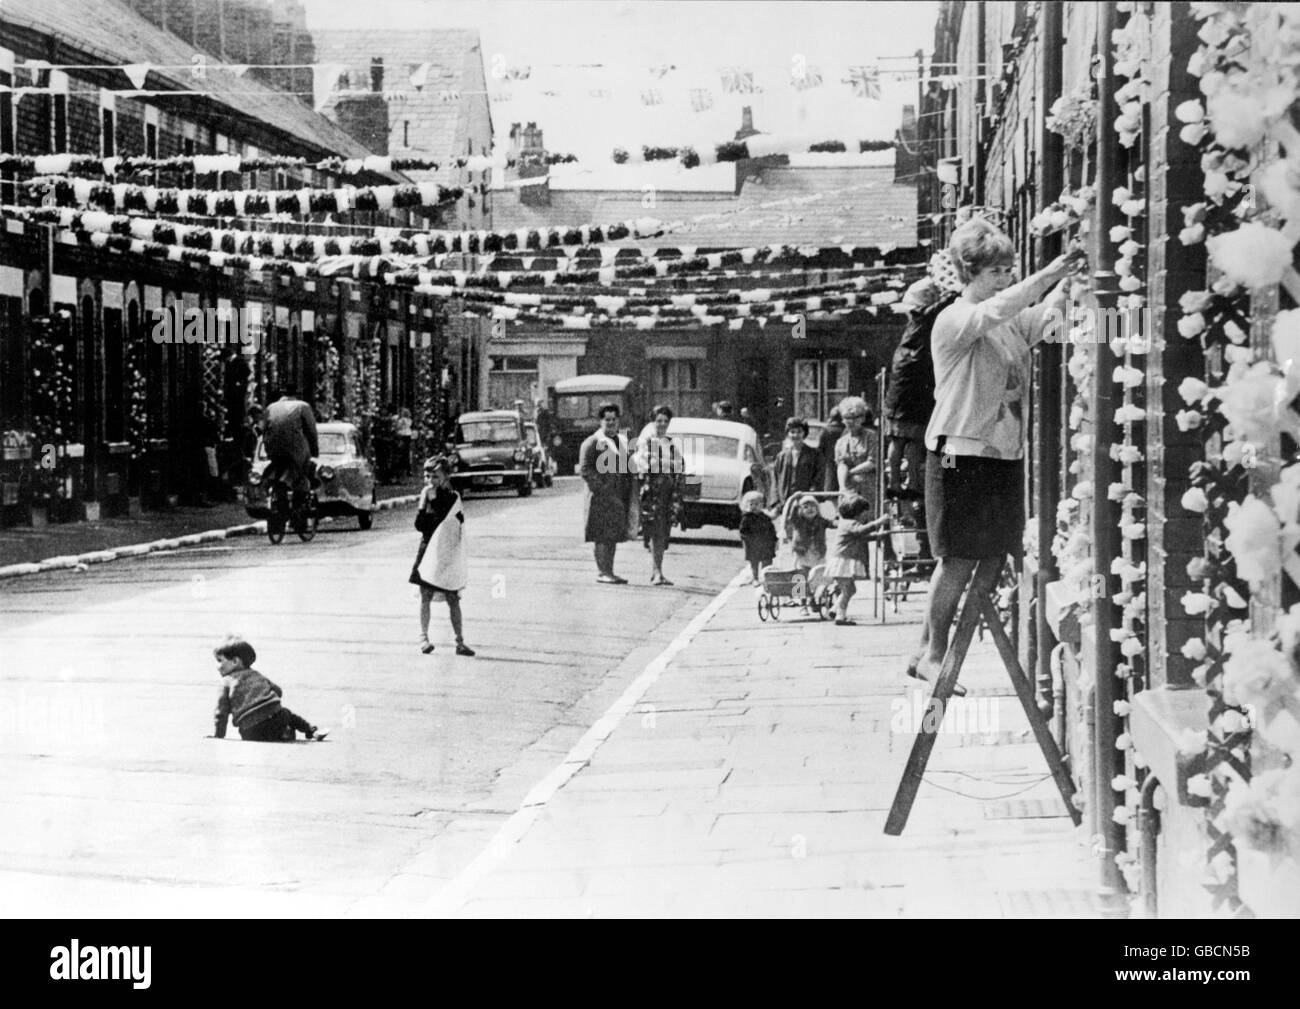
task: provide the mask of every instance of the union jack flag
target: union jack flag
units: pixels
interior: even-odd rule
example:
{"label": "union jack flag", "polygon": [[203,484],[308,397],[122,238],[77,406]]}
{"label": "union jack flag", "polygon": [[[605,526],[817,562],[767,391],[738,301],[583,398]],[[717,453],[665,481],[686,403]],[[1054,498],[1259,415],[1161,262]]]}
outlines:
{"label": "union jack flag", "polygon": [[662,93],[657,89],[647,89],[642,91],[641,96],[641,101],[643,105],[649,106],[662,105],[663,101]]}
{"label": "union jack flag", "polygon": [[792,72],[792,86],[797,90],[802,91],[823,86],[823,76],[820,67],[805,67],[801,72]]}
{"label": "union jack flag", "polygon": [[721,74],[723,93],[754,93],[755,89],[753,72],[736,68],[726,68]]}
{"label": "union jack flag", "polygon": [[873,66],[850,67],[850,76],[846,81],[851,85],[854,96],[877,100],[881,99],[880,77],[878,69]]}
{"label": "union jack flag", "polygon": [[704,88],[697,88],[690,91],[690,95],[692,107],[695,112],[702,112],[712,107],[714,103],[710,89]]}

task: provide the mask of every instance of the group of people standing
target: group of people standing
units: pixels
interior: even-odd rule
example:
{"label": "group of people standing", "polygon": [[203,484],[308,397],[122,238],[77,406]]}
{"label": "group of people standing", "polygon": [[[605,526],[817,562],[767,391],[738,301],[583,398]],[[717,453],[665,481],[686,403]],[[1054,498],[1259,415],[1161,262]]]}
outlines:
{"label": "group of people standing", "polygon": [[686,458],[667,432],[674,411],[662,404],[651,409],[652,427],[632,446],[619,432],[621,412],[618,404],[604,403],[597,409],[601,427],[582,443],[579,453],[579,473],[588,488],[584,525],[585,540],[593,544],[599,582],[603,584],[626,584],[627,580],[613,571],[617,544],[629,539],[641,538],[652,559],[651,585],[673,585],[663,574],[663,559],[668,547],[672,526],[680,520]]}
{"label": "group of people standing", "polygon": [[[798,567],[806,571],[823,564],[826,577],[834,579],[839,589],[836,625],[852,624],[846,609],[856,590],[854,582],[869,575],[870,534],[884,522],[876,516],[878,455],[876,435],[869,425],[870,411],[863,397],[846,397],[833,412],[817,446],[808,443],[809,425],[802,417],[790,417],[786,424],[786,440],[775,461],[772,484],[766,500],[754,493],[743,502],[742,536],[754,583],[758,582],[761,567],[774,561],[777,548],[777,534],[771,519],[782,517],[782,531]],[[834,520],[826,516],[815,494],[837,494]],[[837,534],[828,551],[826,530],[835,529]]]}

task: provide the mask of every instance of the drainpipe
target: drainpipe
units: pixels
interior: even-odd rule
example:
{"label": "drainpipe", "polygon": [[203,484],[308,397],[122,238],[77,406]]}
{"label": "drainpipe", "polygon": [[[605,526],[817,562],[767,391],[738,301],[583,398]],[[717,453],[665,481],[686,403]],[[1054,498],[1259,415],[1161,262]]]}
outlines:
{"label": "drainpipe", "polygon": [[[1110,784],[1121,766],[1115,744],[1118,726],[1112,703],[1119,697],[1114,669],[1123,660],[1117,643],[1111,640],[1111,631],[1122,626],[1119,611],[1106,591],[1094,600],[1095,724],[1093,739],[1096,772],[1093,781],[1096,831],[1104,840],[1098,893],[1107,917],[1126,917],[1126,887],[1113,855],[1125,850],[1126,835],[1123,826],[1114,822],[1115,794]],[[1096,42],[1101,61],[1097,123],[1097,225],[1093,233],[1094,278],[1098,334],[1105,335],[1104,321],[1116,310],[1118,295],[1114,245],[1107,240],[1110,229],[1123,221],[1110,196],[1117,183],[1118,139],[1112,125],[1118,114],[1111,36],[1116,26],[1116,4],[1099,3]],[[1110,447],[1123,441],[1123,429],[1112,420],[1122,399],[1112,378],[1115,361],[1107,343],[1097,342],[1093,384],[1095,426],[1092,453],[1094,491],[1092,522],[1094,573],[1109,580],[1112,561],[1122,553],[1121,534],[1106,495],[1107,488],[1122,476],[1120,465],[1110,456]]]}
{"label": "drainpipe", "polygon": [[[1041,342],[1034,361],[1035,383],[1038,389],[1038,441],[1035,465],[1038,486],[1036,507],[1038,548],[1037,597],[1036,611],[1037,677],[1039,685],[1050,685],[1052,699],[1043,698],[1044,715],[1063,706],[1063,698],[1054,682],[1052,670],[1053,634],[1047,619],[1046,586],[1060,576],[1051,548],[1055,535],[1056,506],[1061,494],[1061,460],[1067,458],[1062,443],[1068,436],[1062,421],[1062,376],[1063,342]],[[1043,65],[1038,101],[1042,125],[1039,136],[1041,186],[1036,203],[1038,208],[1057,197],[1063,187],[1064,139],[1046,127],[1047,112],[1062,92],[1062,6],[1048,3],[1040,7],[1040,43]],[[1060,235],[1047,237],[1039,248],[1038,264],[1039,269],[1061,252]]]}
{"label": "drainpipe", "polygon": [[1140,850],[1141,887],[1146,916],[1151,919],[1158,918],[1157,837],[1160,831],[1160,815],[1153,805],[1155,792],[1160,783],[1156,775],[1149,772],[1140,789],[1140,802],[1138,822],[1141,837]]}

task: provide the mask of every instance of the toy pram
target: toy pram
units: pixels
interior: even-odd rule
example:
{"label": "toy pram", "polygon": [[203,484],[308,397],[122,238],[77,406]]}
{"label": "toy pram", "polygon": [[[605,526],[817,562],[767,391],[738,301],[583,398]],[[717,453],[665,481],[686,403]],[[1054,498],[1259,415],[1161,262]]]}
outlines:
{"label": "toy pram", "polygon": [[[798,606],[802,616],[815,616],[820,620],[826,620],[833,614],[837,589],[834,580],[825,575],[825,563],[806,569],[790,564],[784,564],[780,567],[771,566],[761,571],[762,584],[757,597],[757,609],[760,620],[778,620],[781,608]],[[784,521],[797,499],[805,495],[793,495],[786,505]],[[836,499],[838,495],[833,492],[811,494],[816,498]]]}

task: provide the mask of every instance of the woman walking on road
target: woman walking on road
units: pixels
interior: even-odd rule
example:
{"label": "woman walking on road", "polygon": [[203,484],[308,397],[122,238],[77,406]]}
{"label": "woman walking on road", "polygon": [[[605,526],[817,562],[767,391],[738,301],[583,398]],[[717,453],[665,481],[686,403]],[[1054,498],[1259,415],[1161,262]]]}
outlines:
{"label": "woman walking on road", "polygon": [[415,526],[423,537],[408,581],[420,587],[420,644],[422,653],[429,654],[436,650],[428,637],[431,604],[435,597],[446,600],[456,643],[456,655],[472,656],[476,653],[464,643],[459,595],[469,580],[463,530],[464,512],[460,496],[449,486],[449,467],[446,459],[440,456],[427,459],[423,469],[425,485],[418,500]]}
{"label": "woman walking on road", "polygon": [[653,567],[650,583],[656,585],[673,585],[662,572],[663,557],[668,547],[672,526],[679,520],[685,458],[666,432],[673,415],[669,406],[657,405],[652,412],[654,428],[639,440],[635,466],[640,485],[640,504],[641,534],[647,549],[651,550]]}

